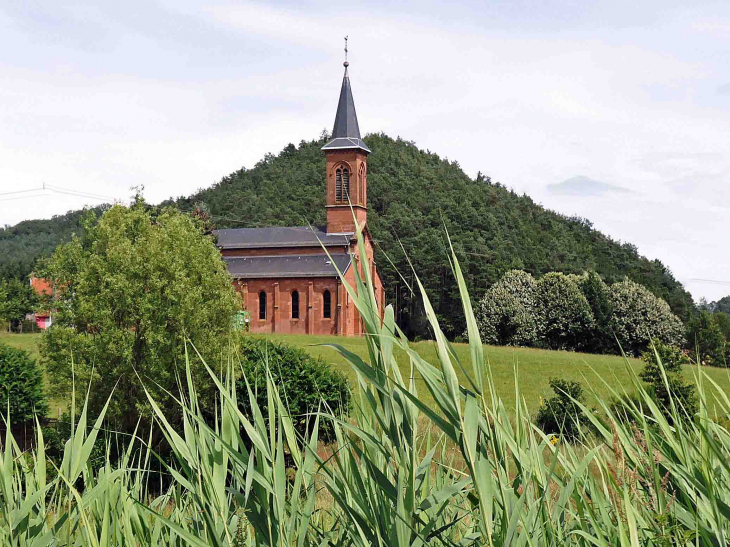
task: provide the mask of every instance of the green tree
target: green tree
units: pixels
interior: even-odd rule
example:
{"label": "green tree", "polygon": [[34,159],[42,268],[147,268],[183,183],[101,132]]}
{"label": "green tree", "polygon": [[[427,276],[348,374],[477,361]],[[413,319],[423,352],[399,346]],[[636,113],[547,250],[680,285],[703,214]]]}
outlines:
{"label": "green tree", "polygon": [[[174,209],[153,210],[139,200],[131,208],[116,205],[104,213],[97,223],[92,216],[85,220],[85,235],[59,247],[45,265],[42,275],[55,281],[58,295],[55,325],[44,333],[41,344],[42,360],[56,390],[67,393],[70,388],[73,360],[77,385],[91,381],[90,408],[98,412],[114,387],[116,391],[107,415],[112,425],[126,431],[133,429],[139,418],[148,419],[143,383],[169,412],[169,420],[176,420],[176,404],[171,404],[171,394],[177,393],[177,377],[185,358],[185,340],[189,339],[204,358],[213,365],[231,330],[232,317],[238,304],[227,269],[211,237],[203,235],[200,222]],[[196,383],[205,387],[206,374],[197,357],[193,356]],[[214,401],[201,397],[202,401],[212,405]]]}
{"label": "green tree", "polygon": [[496,283],[491,287],[477,305],[475,313],[482,339],[486,343],[502,345],[533,346],[537,344],[541,337],[540,319],[538,310],[539,302],[534,278],[528,273],[518,270],[513,270],[508,272]]}
{"label": "green tree", "polygon": [[10,325],[11,329],[16,329],[26,315],[34,311],[39,302],[38,295],[28,282],[12,278],[0,284],[0,320],[7,321]]}
{"label": "green tree", "polygon": [[[682,377],[682,365],[692,364],[690,358],[677,347],[662,343],[659,339],[654,339],[651,347],[644,351],[641,356],[644,366],[638,377],[651,386],[650,391],[662,412],[671,423],[672,418],[671,401],[689,417],[694,416],[698,409],[695,386]],[[664,375],[661,373],[664,368]]]}
{"label": "green tree", "polygon": [[618,345],[611,329],[611,319],[613,312],[613,304],[610,298],[609,288],[596,272],[592,271],[578,279],[579,286],[591,309],[594,318],[593,331],[590,336],[586,351],[594,353],[618,353]]}
{"label": "green tree", "polygon": [[[304,436],[314,425],[314,415],[321,410],[325,410],[339,417],[348,412],[350,408],[350,387],[345,376],[319,357],[315,358],[303,349],[295,348],[263,338],[244,334],[239,350],[241,369],[244,375],[236,381],[237,398],[240,410],[254,420],[248,390],[249,386],[256,396],[256,400],[263,415],[267,420],[269,408],[269,400],[267,390],[267,368],[286,406],[295,428]],[[335,440],[333,423],[329,420],[320,420],[319,425],[319,438],[327,443]]]}
{"label": "green tree", "polygon": [[730,360],[730,349],[725,335],[721,327],[724,323],[724,314],[712,314],[705,310],[703,310],[691,319],[687,328],[687,346],[692,355],[697,355],[702,364],[713,366],[727,367]]}
{"label": "green tree", "polygon": [[716,312],[714,313],[720,312],[730,314],[730,296],[725,296],[719,300],[711,303],[707,306],[711,312]]}
{"label": "green tree", "polygon": [[588,345],[589,338],[594,326],[594,317],[588,302],[577,285],[570,277],[558,272],[553,272],[545,275],[537,281],[536,288],[540,319],[542,338],[550,349],[582,349]]}
{"label": "green tree", "polygon": [[36,414],[42,419],[48,411],[48,406],[43,387],[43,375],[35,360],[31,358],[27,351],[22,350],[0,343],[0,406],[4,417],[9,410],[11,423],[22,423],[32,421]]}
{"label": "green tree", "polygon": [[720,329],[723,335],[726,342],[730,340],[730,314],[725,312],[715,312],[713,315],[714,320]]}
{"label": "green tree", "polygon": [[638,355],[649,346],[653,338],[659,339],[662,343],[682,347],[684,343],[684,327],[680,319],[672,313],[668,304],[641,285],[627,278],[622,281],[613,284],[610,288],[611,299],[614,306],[611,322],[611,327],[624,351],[629,354]]}

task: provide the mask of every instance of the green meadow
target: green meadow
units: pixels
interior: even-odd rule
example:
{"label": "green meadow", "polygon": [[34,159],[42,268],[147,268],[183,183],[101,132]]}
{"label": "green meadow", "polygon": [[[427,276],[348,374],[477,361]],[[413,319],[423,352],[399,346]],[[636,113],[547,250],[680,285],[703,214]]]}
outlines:
{"label": "green meadow", "polygon": [[[514,409],[516,396],[520,397],[531,412],[537,410],[543,398],[549,397],[553,394],[548,384],[550,378],[557,377],[581,382],[586,388],[588,406],[597,406],[597,398],[610,399],[613,390],[621,391],[631,385],[630,376],[627,364],[637,373],[642,367],[641,360],[632,358],[627,360],[618,356],[586,354],[582,353],[525,348],[485,346],[485,356],[489,362],[498,394],[509,409]],[[337,344],[367,360],[367,346],[364,338],[347,338],[332,336],[281,335],[273,334],[267,338],[305,349],[314,356],[319,356],[344,373],[354,386],[356,382],[356,375],[348,363],[329,345]],[[29,351],[34,357],[38,357],[38,345],[41,334],[14,334],[0,333],[0,341]],[[703,371],[718,384],[726,393],[730,393],[730,371],[706,366]],[[438,363],[435,343],[431,341],[423,341],[410,344],[427,362]],[[468,344],[453,344],[456,354],[467,369],[471,370]],[[403,377],[409,377],[410,367],[406,353],[396,351],[396,357]],[[424,384],[416,374],[416,382],[420,398],[431,405],[433,401]],[[460,383],[466,387],[468,381],[464,372],[456,367]],[[693,366],[686,366],[684,373],[690,381],[694,378]],[[54,415],[60,402],[51,400],[51,411]],[[520,388],[515,387],[515,370]]]}

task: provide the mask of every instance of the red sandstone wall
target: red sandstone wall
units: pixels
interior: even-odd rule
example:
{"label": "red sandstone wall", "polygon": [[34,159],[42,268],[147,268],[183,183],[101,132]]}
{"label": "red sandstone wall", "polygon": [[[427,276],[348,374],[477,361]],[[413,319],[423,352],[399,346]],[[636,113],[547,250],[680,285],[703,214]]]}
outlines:
{"label": "red sandstone wall", "polygon": [[[251,315],[250,331],[256,333],[311,334],[337,334],[338,313],[338,280],[334,278],[274,278],[270,279],[256,279],[235,281],[236,289],[243,294],[244,305]],[[329,289],[331,296],[331,319],[324,318],[323,307],[323,294],[325,289]],[[262,290],[267,294],[267,311],[265,320],[259,319],[259,294]],[[292,293],[295,289],[299,294],[299,319],[292,319]]]}

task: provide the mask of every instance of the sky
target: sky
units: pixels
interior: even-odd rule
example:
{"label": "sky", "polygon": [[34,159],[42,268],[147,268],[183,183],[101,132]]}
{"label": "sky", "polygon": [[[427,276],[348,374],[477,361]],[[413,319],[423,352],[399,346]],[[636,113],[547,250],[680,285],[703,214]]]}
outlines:
{"label": "sky", "polygon": [[[13,225],[24,219],[43,218],[110,199],[125,200],[142,184],[148,202],[189,194],[292,143],[317,138],[324,128],[331,131],[342,77],[343,37],[349,35],[350,75],[361,131],[399,136],[457,162],[473,178],[479,171],[556,211],[590,219],[595,227],[615,239],[634,243],[643,255],[661,260],[696,298],[715,300],[730,293],[730,2],[635,0],[500,0],[489,2],[325,2],[207,3],[184,0],[105,2],[0,0],[0,225]],[[46,185],[83,194],[79,196],[46,189],[30,194],[9,194]]]}

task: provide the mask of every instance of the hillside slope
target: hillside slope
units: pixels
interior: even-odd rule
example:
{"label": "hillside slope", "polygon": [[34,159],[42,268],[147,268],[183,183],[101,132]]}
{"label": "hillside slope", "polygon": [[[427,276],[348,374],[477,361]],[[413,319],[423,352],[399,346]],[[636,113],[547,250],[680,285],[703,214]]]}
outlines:
{"label": "hillside slope", "polygon": [[[425,318],[408,292],[413,279],[401,244],[428,290],[436,311],[454,334],[463,330],[457,289],[451,275],[446,250],[444,226],[448,229],[474,297],[478,297],[508,269],[520,268],[537,275],[554,270],[577,273],[593,268],[609,282],[628,276],[667,300],[675,313],[686,320],[693,304],[690,296],[662,263],[641,257],[633,245],[617,242],[597,231],[584,219],[567,217],[541,207],[525,195],[519,195],[481,175],[471,180],[456,163],[419,149],[412,143],[378,134],[364,138],[371,151],[368,180],[369,225],[379,249],[376,259],[386,287],[388,301],[396,305],[399,322],[411,335],[426,334]],[[277,155],[269,154],[251,169],[242,169],[223,178],[219,183],[173,203],[188,211],[204,203],[218,228],[325,224],[325,159],[320,150],[323,139],[288,146]],[[78,228],[78,211],[49,220],[25,222],[0,232],[0,275],[26,275],[39,255],[46,254]]]}
{"label": "hillside slope", "polygon": [[[32,270],[38,257],[50,255],[59,243],[69,240],[73,233],[81,234],[80,222],[84,214],[84,210],[76,210],[47,219],[31,220],[21,222],[14,226],[6,226],[0,229],[0,278],[8,278],[12,277],[21,278],[26,277]],[[98,215],[107,206],[101,206],[93,209]]]}

